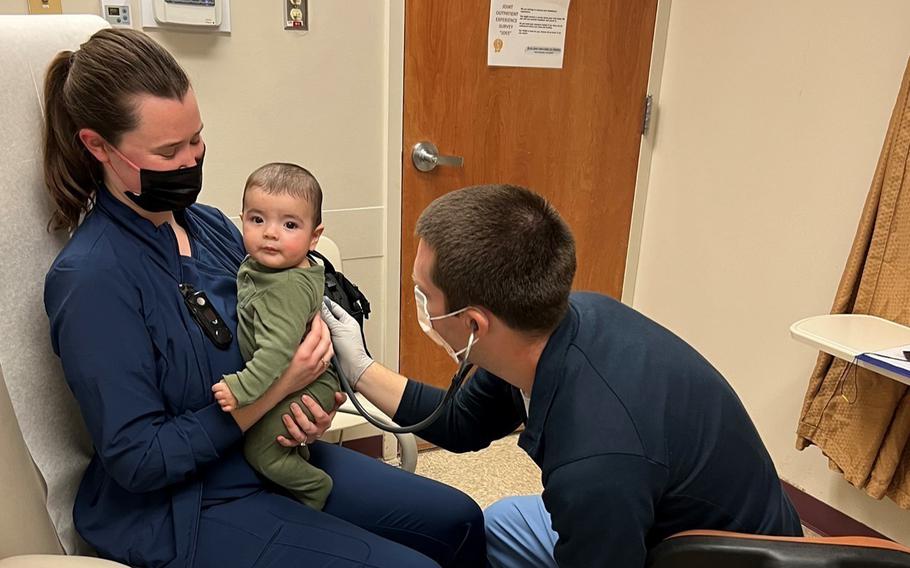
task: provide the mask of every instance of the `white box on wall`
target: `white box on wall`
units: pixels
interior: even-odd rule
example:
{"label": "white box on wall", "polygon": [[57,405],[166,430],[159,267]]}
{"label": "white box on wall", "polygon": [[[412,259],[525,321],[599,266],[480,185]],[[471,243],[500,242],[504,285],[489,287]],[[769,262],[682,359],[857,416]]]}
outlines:
{"label": "white box on wall", "polygon": [[162,24],[158,22],[155,16],[155,9],[154,5],[157,0],[140,0],[141,4],[141,21],[142,27],[148,29],[152,28],[165,29],[179,31],[202,32],[231,32],[230,0],[214,0],[221,3],[221,21],[220,25],[216,26],[169,24]]}

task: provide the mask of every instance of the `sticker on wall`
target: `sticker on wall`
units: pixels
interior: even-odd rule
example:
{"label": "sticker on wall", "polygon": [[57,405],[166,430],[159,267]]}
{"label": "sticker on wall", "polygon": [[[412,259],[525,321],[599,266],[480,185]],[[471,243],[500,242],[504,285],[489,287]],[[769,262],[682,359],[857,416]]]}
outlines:
{"label": "sticker on wall", "polygon": [[564,51],[567,18],[570,0],[491,0],[488,40],[488,66],[499,66],[545,68],[562,68]]}

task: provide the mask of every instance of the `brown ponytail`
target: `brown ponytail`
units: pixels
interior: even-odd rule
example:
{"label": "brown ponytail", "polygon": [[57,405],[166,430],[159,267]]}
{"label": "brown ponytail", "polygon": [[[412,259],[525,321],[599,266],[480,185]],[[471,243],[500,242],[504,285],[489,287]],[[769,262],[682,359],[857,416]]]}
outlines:
{"label": "brown ponytail", "polygon": [[181,100],[191,86],[185,72],[167,51],[143,33],[129,29],[105,29],[96,33],[75,52],[62,51],[52,60],[46,75],[44,93],[45,128],[44,137],[44,160],[45,182],[55,205],[49,228],[73,231],[79,223],[81,216],[91,208],[95,191],[104,176],[101,164],[89,153],[77,136],[80,129],[91,128],[112,144],[118,144],[123,134],[135,128],[138,122],[134,105],[136,96],[146,95]]}
{"label": "brown ponytail", "polygon": [[55,230],[63,228],[70,231],[77,225],[81,213],[89,207],[95,184],[93,179],[100,179],[100,164],[89,155],[87,150],[77,138],[78,129],[66,108],[63,91],[70,69],[73,52],[65,51],[58,54],[50,64],[45,81],[44,97],[45,119],[44,146],[44,167],[46,184],[56,207],[49,224],[50,228]]}

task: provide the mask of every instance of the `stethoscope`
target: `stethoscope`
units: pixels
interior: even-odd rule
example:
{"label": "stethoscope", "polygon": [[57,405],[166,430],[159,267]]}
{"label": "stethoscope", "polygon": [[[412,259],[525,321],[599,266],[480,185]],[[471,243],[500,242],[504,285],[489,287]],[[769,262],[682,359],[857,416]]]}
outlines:
{"label": "stethoscope", "polygon": [[[367,421],[381,430],[395,434],[412,433],[425,429],[436,421],[454,396],[473,367],[468,361],[474,341],[474,331],[472,330],[468,340],[468,344],[459,364],[458,370],[453,376],[452,381],[442,400],[432,413],[419,422],[410,426],[401,427],[371,415],[360,403],[346,377],[339,372],[341,386],[357,410]],[[335,368],[340,369],[337,359],[333,356]]]}

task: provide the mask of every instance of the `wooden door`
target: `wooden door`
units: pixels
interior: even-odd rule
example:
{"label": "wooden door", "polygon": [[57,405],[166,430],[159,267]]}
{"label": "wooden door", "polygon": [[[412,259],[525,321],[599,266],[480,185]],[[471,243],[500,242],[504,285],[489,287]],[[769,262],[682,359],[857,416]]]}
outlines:
{"label": "wooden door", "polygon": [[[416,320],[411,272],[417,244],[413,234],[419,213],[436,197],[465,186],[489,183],[512,183],[528,187],[547,197],[569,224],[576,238],[578,267],[574,287],[620,297],[624,275],[657,0],[572,0],[568,15],[563,69],[487,67],[487,49],[490,0],[405,0],[404,113],[402,195],[400,353],[400,371],[407,376],[446,388],[456,365],[421,331]],[[463,156],[464,167],[439,167],[423,174],[411,164],[411,148],[419,141],[432,141],[443,155]]]}

